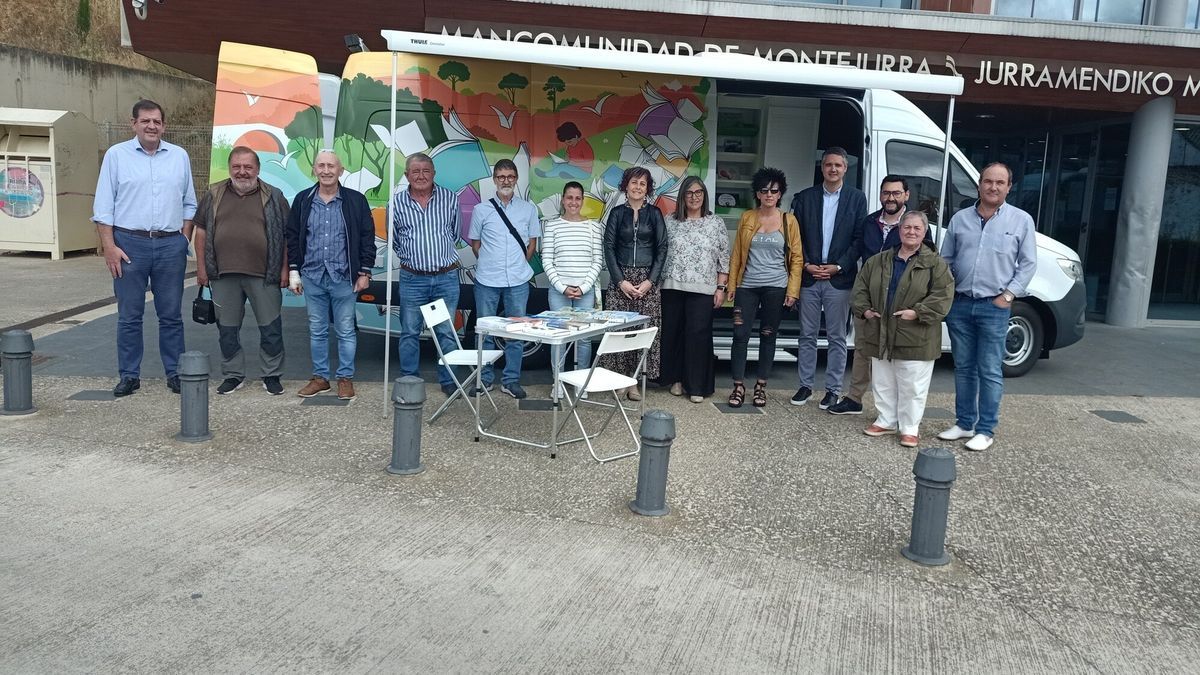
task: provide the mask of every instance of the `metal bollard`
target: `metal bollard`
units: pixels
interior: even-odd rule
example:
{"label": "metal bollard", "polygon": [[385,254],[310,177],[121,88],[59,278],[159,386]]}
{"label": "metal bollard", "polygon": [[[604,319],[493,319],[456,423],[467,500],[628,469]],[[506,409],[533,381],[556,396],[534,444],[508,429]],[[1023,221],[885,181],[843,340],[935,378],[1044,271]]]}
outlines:
{"label": "metal bollard", "polygon": [[949,450],[942,448],[927,448],[919,450],[913,468],[914,479],[916,484],[915,490],[910,542],[901,552],[908,559],[923,565],[934,566],[946,565],[951,559],[945,549],[945,539],[948,515],[950,490],[956,478],[955,456]]}
{"label": "metal bollard", "polygon": [[426,398],[425,383],[419,376],[402,376],[394,381],[392,399],[394,408],[393,417],[392,459],[385,471],[394,475],[416,475],[426,470],[420,459],[420,448],[422,428],[423,408]]}
{"label": "metal bollard", "polygon": [[203,442],[212,438],[209,428],[209,358],[205,353],[197,351],[187,351],[180,356],[178,367],[181,390],[181,432],[173,437],[184,442]]}
{"label": "metal bollard", "polygon": [[28,415],[37,412],[32,396],[32,375],[31,366],[34,343],[30,332],[25,330],[13,330],[4,333],[0,338],[0,355],[4,377],[3,392],[3,415],[9,416]]}
{"label": "metal bollard", "polygon": [[629,503],[629,508],[636,513],[647,516],[663,516],[668,514],[670,510],[666,503],[666,487],[671,443],[676,436],[674,416],[662,410],[651,410],[644,415],[639,431],[641,439],[638,476],[635,500]]}

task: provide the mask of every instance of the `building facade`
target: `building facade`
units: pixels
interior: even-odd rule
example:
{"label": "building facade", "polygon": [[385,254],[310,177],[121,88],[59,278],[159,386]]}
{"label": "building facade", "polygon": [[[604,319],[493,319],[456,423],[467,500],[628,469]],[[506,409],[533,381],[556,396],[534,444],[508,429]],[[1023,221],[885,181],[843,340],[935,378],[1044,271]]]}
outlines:
{"label": "building facade", "polygon": [[[629,0],[474,0],[406,5],[403,12],[384,0],[364,0],[330,11],[327,5],[306,0],[264,0],[253,5],[222,0],[203,4],[132,2],[124,4],[127,36],[136,51],[211,80],[221,39],[311,53],[324,72],[339,73],[346,54],[345,36],[359,34],[368,48],[382,49],[381,28],[456,33],[519,42],[551,42],[629,51],[736,52],[781,61],[813,62],[879,70],[961,75],[966,87],[954,110],[953,139],[977,166],[996,159],[1008,163],[1015,173],[1011,201],[1034,214],[1040,231],[1074,248],[1083,260],[1090,318],[1130,327],[1153,321],[1200,320],[1200,218],[1200,132],[1200,11],[1195,0],[832,0],[828,2],[664,0],[651,4]],[[915,100],[939,124],[949,123],[946,102]]]}

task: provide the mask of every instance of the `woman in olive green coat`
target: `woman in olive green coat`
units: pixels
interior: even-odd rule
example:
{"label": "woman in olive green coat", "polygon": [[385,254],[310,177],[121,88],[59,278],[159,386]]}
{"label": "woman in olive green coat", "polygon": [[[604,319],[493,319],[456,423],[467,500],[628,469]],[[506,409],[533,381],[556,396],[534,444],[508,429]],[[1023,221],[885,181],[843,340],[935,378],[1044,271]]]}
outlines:
{"label": "woman in olive green coat", "polygon": [[901,446],[916,447],[919,442],[919,425],[923,415],[934,362],[941,353],[941,325],[953,302],[954,280],[947,264],[938,253],[934,244],[924,240],[929,223],[924,213],[909,211],[899,223],[900,247],[885,250],[867,260],[856,279],[852,295],[852,312],[865,320],[863,333],[855,335],[856,357],[872,358],[872,389],[878,414],[876,421],[863,431],[870,437],[899,433]]}

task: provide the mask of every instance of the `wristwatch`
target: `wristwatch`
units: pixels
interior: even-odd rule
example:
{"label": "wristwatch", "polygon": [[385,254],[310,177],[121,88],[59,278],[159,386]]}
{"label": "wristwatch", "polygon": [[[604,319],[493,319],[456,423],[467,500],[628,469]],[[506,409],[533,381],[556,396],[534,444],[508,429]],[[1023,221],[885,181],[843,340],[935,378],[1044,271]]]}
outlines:
{"label": "wristwatch", "polygon": [[1008,290],[1003,290],[1002,295],[1006,302],[1012,303],[1015,298],[1015,294]]}
{"label": "wristwatch", "polygon": [[716,287],[717,290],[723,291],[727,291],[727,285],[723,284],[718,284]]}

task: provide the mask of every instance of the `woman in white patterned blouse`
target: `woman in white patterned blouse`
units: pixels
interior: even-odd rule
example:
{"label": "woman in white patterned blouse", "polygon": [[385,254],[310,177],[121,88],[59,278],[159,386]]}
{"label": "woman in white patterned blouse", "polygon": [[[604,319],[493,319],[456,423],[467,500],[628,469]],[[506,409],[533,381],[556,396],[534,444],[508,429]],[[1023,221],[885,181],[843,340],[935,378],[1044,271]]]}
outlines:
{"label": "woman in white patterned blouse", "polygon": [[700,178],[690,175],[681,183],[675,211],[665,217],[669,249],[662,277],[662,361],[660,382],[671,383],[670,393],[677,396],[687,394],[692,402],[698,403],[714,393],[712,311],[724,303],[730,258],[730,248],[727,230],[722,220],[710,211],[707,189]]}

